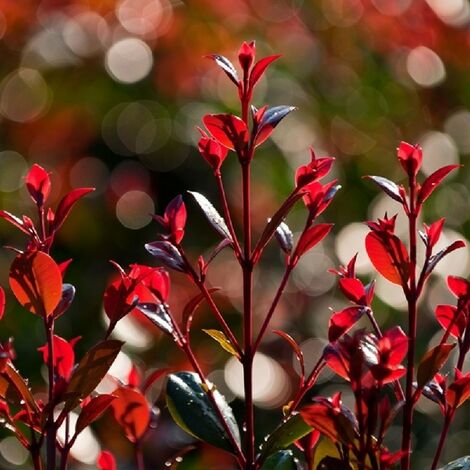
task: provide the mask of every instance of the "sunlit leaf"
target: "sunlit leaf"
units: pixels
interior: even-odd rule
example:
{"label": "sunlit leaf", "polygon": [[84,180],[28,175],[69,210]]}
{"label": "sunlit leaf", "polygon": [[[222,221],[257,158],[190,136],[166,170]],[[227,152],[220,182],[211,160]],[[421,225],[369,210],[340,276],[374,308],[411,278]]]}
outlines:
{"label": "sunlit leaf", "polygon": [[217,330],[213,329],[203,329],[203,331],[220,344],[221,347],[228,352],[236,357],[240,357],[238,353],[232,344],[222,331]]}
{"label": "sunlit leaf", "polygon": [[443,366],[447,360],[451,352],[455,346],[455,344],[444,344],[446,343],[438,345],[426,352],[426,353],[421,360],[417,372],[417,377],[418,387],[421,388],[428,383]]}

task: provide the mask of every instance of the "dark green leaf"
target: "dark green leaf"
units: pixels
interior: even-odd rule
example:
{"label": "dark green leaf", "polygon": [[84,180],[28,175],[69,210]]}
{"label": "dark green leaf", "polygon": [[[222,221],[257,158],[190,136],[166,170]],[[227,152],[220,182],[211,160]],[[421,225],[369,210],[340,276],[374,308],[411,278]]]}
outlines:
{"label": "dark green leaf", "polygon": [[460,458],[449,463],[440,469],[441,470],[470,470],[470,456],[465,456]]}
{"label": "dark green leaf", "polygon": [[[234,449],[224,428],[208,396],[202,387],[201,381],[198,375],[192,372],[181,372],[169,375],[166,390],[166,399],[169,411],[177,424],[184,430],[195,437],[214,446],[233,453]],[[240,436],[238,426],[231,410],[225,399],[218,391],[214,389],[213,394],[217,404],[225,419],[236,441],[240,444]]]}
{"label": "dark green leaf", "polygon": [[261,470],[297,470],[298,468],[295,459],[294,459],[292,451],[288,450],[281,450],[267,459],[261,468]]}

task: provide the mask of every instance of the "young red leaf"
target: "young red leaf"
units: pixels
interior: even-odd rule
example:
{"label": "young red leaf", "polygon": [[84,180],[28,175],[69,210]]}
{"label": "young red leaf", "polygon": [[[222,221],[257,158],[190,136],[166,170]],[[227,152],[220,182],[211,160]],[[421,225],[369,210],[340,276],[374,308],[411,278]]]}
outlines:
{"label": "young red leaf", "polygon": [[447,360],[452,350],[455,346],[455,344],[449,344],[443,343],[427,351],[420,362],[417,373],[417,380],[418,386],[421,390],[429,381],[431,381],[436,374],[443,366]]}
{"label": "young red leaf", "polygon": [[[73,346],[66,340],[54,334],[53,338],[54,360],[54,374],[67,381],[69,380],[75,363],[75,356]],[[47,344],[37,349],[43,354],[43,360],[45,364],[47,364],[49,357],[48,345]]]}
{"label": "young red leaf", "polygon": [[457,298],[461,298],[470,299],[470,282],[463,278],[456,276],[448,276],[447,281],[448,286],[451,291]]}
{"label": "young red leaf", "polygon": [[365,313],[365,309],[356,305],[355,307],[350,307],[333,313],[329,320],[328,337],[329,341],[333,342],[337,340],[344,334],[348,332],[354,325],[363,315]]}
{"label": "young red leaf", "polygon": [[422,157],[423,159],[422,148],[418,145],[412,145],[408,143],[402,141],[397,149],[397,153],[398,159],[401,165],[405,171],[409,176],[416,176],[422,164]]}
{"label": "young red leaf", "polygon": [[73,207],[78,200],[91,192],[95,191],[95,188],[78,188],[71,191],[62,198],[58,205],[54,220],[53,226],[53,230],[56,231],[60,228],[66,219],[70,212]]}
{"label": "young red leaf", "polygon": [[62,298],[62,276],[59,267],[51,257],[44,252],[34,251],[18,255],[11,265],[9,281],[11,289],[20,304],[36,315],[45,316],[52,314]]}
{"label": "young red leaf", "polygon": [[435,312],[437,320],[446,332],[450,328],[450,334],[457,339],[462,338],[466,327],[467,323],[465,315],[463,311],[457,309],[457,307],[449,305],[437,305]]}
{"label": "young red leaf", "polygon": [[430,247],[434,247],[439,240],[441,235],[443,226],[446,218],[442,218],[428,226],[424,223],[425,231],[427,236],[428,242]]}
{"label": "young red leaf", "polygon": [[187,211],[182,196],[179,195],[172,199],[166,207],[162,223],[165,229],[170,232],[170,239],[174,244],[178,244],[182,241],[187,218]]}
{"label": "young red leaf", "polygon": [[452,407],[456,408],[462,405],[470,396],[470,373],[462,374],[457,368],[455,372],[456,380],[447,388],[445,396],[447,403]]}
{"label": "young red leaf", "polygon": [[77,420],[75,429],[75,433],[78,434],[84,430],[88,426],[101,417],[111,404],[116,398],[116,396],[107,394],[103,394],[93,398],[84,406]]}
{"label": "young red leaf", "polygon": [[240,150],[248,143],[249,133],[246,124],[241,119],[236,116],[228,114],[210,114],[203,117],[203,121],[207,129],[218,142],[224,146],[232,150]]}
{"label": "young red leaf", "polygon": [[99,470],[117,470],[117,467],[115,458],[111,452],[107,451],[101,451],[98,458],[97,462],[97,466]]}
{"label": "young red leaf", "polygon": [[355,278],[345,278],[340,278],[339,283],[340,287],[343,293],[348,299],[354,303],[362,305],[366,304],[366,293],[365,288],[363,284],[359,279]]}
{"label": "young red leaf", "polygon": [[43,206],[49,195],[50,194],[51,186],[49,175],[40,165],[34,164],[29,171],[26,176],[25,180],[27,189],[33,201],[39,206]]}
{"label": "young red leaf", "polygon": [[[400,274],[400,269],[395,264],[390,252],[391,246],[385,246],[379,236],[375,233],[371,232],[366,236],[365,243],[366,250],[370,260],[379,273],[391,282],[400,285],[402,282],[402,278]],[[398,257],[397,251],[399,250],[405,265],[401,267],[403,271],[407,272],[408,268],[408,256],[406,248],[402,242],[395,235],[390,235],[390,239],[394,241],[395,252]]]}
{"label": "young red leaf", "polygon": [[218,142],[214,139],[209,137],[204,136],[199,140],[198,147],[199,151],[203,157],[214,171],[217,172],[220,170],[222,164],[226,157],[228,153],[227,147],[223,146]]}
{"label": "young red leaf", "polygon": [[123,430],[130,441],[135,443],[146,431],[150,422],[150,407],[142,393],[134,389],[124,387],[120,387],[112,393],[116,398],[111,404],[114,414],[116,420]]}
{"label": "young red leaf", "polygon": [[304,232],[298,242],[294,255],[297,259],[308,251],[316,245],[328,235],[332,228],[334,224],[319,224],[309,228],[308,230]]}
{"label": "young red leaf", "polygon": [[441,168],[437,170],[429,176],[426,179],[423,183],[421,188],[418,194],[418,203],[423,204],[432,193],[440,184],[445,177],[452,171],[461,165],[449,165]]}
{"label": "young red leaf", "polygon": [[285,106],[283,105],[269,108],[265,111],[257,129],[255,139],[255,146],[258,146],[264,142],[270,136],[274,129],[280,122],[283,119],[291,112],[297,108],[293,106]]}
{"label": "young red leaf", "polygon": [[271,56],[265,57],[261,59],[254,65],[250,75],[249,82],[249,86],[251,90],[261,78],[270,64],[282,56],[280,55],[273,55]]}
{"label": "young red leaf", "polygon": [[254,60],[256,47],[255,46],[255,41],[249,42],[251,43],[243,42],[239,50],[238,55],[239,62],[241,67],[244,72],[244,74],[246,77],[248,72]]}
{"label": "young red leaf", "polygon": [[0,320],[3,318],[5,310],[5,304],[6,304],[4,288],[0,287]]}

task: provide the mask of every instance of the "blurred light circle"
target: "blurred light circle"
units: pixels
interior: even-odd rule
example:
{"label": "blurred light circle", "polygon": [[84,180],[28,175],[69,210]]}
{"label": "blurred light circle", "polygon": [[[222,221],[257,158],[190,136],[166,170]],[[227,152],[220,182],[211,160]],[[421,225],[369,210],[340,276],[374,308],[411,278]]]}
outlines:
{"label": "blurred light circle", "polygon": [[362,223],[351,223],[343,228],[338,234],[335,239],[335,248],[336,254],[342,265],[346,266],[353,257],[357,254],[356,265],[356,272],[359,274],[366,274],[371,272],[372,266],[365,250],[365,237],[370,231],[366,225]]}
{"label": "blurred light circle", "polygon": [[363,14],[364,8],[360,0],[323,0],[322,5],[323,13],[328,22],[333,25],[339,27],[348,27],[352,26],[359,21]]}
{"label": "blurred light circle", "polygon": [[403,292],[401,286],[390,282],[381,276],[379,274],[376,279],[376,283],[375,292],[378,297],[385,303],[394,308],[398,310],[405,310],[407,307],[407,302]]}
{"label": "blurred light circle", "polygon": [[470,111],[464,109],[456,112],[447,118],[444,125],[445,132],[453,138],[458,148],[461,153],[470,153]]}
{"label": "blurred light circle", "polygon": [[438,263],[433,272],[445,278],[450,275],[464,277],[466,278],[470,272],[470,253],[469,242],[464,238],[462,234],[450,229],[445,228],[442,233],[441,238],[434,248],[434,253],[436,253],[458,240],[462,240],[465,244],[465,246],[454,251],[447,255]]}
{"label": "blurred light circle", "polygon": [[[436,131],[432,131],[427,133],[419,139],[419,141],[423,149],[423,157],[422,170],[425,175],[429,175],[441,167],[447,165],[459,163],[459,157],[458,150],[454,141],[448,134]],[[457,173],[454,169],[454,175]]]}
{"label": "blurred light circle", "polygon": [[121,196],[116,205],[116,214],[121,224],[127,228],[135,230],[140,229],[149,224],[152,219],[152,215],[155,211],[155,207],[152,198],[146,193],[142,191],[137,191],[133,190],[126,193]]}
{"label": "blurred light circle", "polygon": [[42,76],[38,71],[27,68],[21,68],[12,72],[4,78],[0,86],[0,111],[3,116],[11,120],[18,122],[27,122],[38,118],[46,111],[50,100],[50,91],[45,81]]}
{"label": "blurred light circle", "polygon": [[[95,391],[100,394],[110,393],[115,390],[117,381],[127,384],[129,374],[133,366],[131,359],[124,352],[120,351],[112,364],[105,377],[98,386]],[[105,325],[109,326],[109,320],[103,311],[102,315]]]}
{"label": "blurred light circle", "polygon": [[109,49],[106,54],[105,61],[105,65],[108,72],[116,81],[129,84],[138,82],[147,76],[151,71],[153,64],[153,56],[150,48],[143,40],[136,38],[125,38],[114,43]]}
{"label": "blurred light circle", "polygon": [[443,82],[446,76],[445,66],[440,57],[432,50],[424,46],[418,46],[409,52],[406,62],[406,67],[409,75],[417,84],[423,87],[433,87]]}
{"label": "blurred light circle", "polygon": [[[87,427],[79,434],[70,450],[70,455],[76,460],[82,463],[91,465],[95,464],[97,458],[101,449],[99,444],[95,436],[90,427]],[[78,418],[78,414],[71,411],[68,415],[69,439],[74,435]],[[64,421],[57,431],[58,439],[63,443],[66,441],[66,423]]]}
{"label": "blurred light circle", "polygon": [[[273,408],[285,403],[289,396],[291,388],[287,374],[284,370],[275,360],[264,354],[260,353],[255,354],[253,366],[253,398],[255,403],[262,408]],[[240,398],[244,398],[244,391],[243,368],[238,359],[230,358],[225,365],[224,372],[225,381],[234,394]]]}
{"label": "blurred light circle", "polygon": [[25,465],[29,457],[28,451],[24,448],[16,438],[11,436],[12,437],[7,437],[0,442],[0,453],[5,460],[10,464],[17,466],[21,466]]}
{"label": "blurred light circle", "polygon": [[155,37],[164,16],[165,11],[171,12],[171,6],[166,2],[159,0],[121,0],[116,7],[116,15],[124,28],[131,33],[142,36],[151,37]]}
{"label": "blurred light circle", "polygon": [[462,26],[469,23],[470,17],[470,5],[468,0],[426,0],[428,4],[435,13],[441,20],[450,25],[455,27]]}
{"label": "blurred light circle", "polygon": [[121,163],[114,169],[111,175],[110,182],[111,188],[116,195],[120,197],[125,193],[132,190],[137,190],[145,192],[148,192],[150,185],[150,175],[146,168],[143,165],[136,161],[129,160]]}
{"label": "blurred light circle", "polygon": [[99,159],[91,157],[85,157],[77,161],[70,171],[70,182],[72,187],[92,187],[96,189],[90,196],[101,194],[106,188],[109,177],[109,171],[105,163]]}
{"label": "blurred light circle", "polygon": [[390,16],[398,16],[404,13],[408,9],[412,2],[412,0],[392,0],[394,1],[386,0],[372,0],[373,5],[375,6],[377,10],[383,14]]}
{"label": "blurred light circle", "polygon": [[408,220],[402,209],[401,205],[397,201],[393,200],[383,192],[380,192],[373,200],[370,205],[368,210],[369,216],[369,220],[375,221],[380,218],[383,219],[386,213],[390,219],[393,216],[397,215],[395,227],[395,233],[400,236],[408,233]]}
{"label": "blurred light circle", "polygon": [[284,22],[295,15],[301,8],[305,0],[249,0],[254,10],[259,17],[266,21],[273,22]]}
{"label": "blurred light circle", "polygon": [[102,124],[102,134],[105,141],[110,148],[115,152],[127,156],[152,154],[166,144],[170,136],[172,126],[166,109],[157,102],[149,101],[138,101],[127,103],[122,103],[113,108],[104,118]]}
{"label": "blurred light circle", "polygon": [[[329,344],[327,340],[319,338],[310,338],[300,344],[300,346],[304,356],[306,374],[308,374],[315,366],[322,355],[325,347]],[[320,375],[316,383],[322,383],[331,378],[333,374],[332,370],[326,367]],[[295,372],[300,376],[300,365],[294,353],[292,353],[292,361]]]}
{"label": "blurred light circle", "polygon": [[151,347],[153,343],[153,337],[147,328],[143,325],[132,315],[127,315],[117,323],[113,331],[113,337],[125,342],[129,347],[138,350],[145,350]]}
{"label": "blurred light circle", "polygon": [[64,41],[71,51],[77,55],[83,57],[89,57],[99,52],[102,48],[109,34],[109,29],[106,20],[96,13],[91,11],[86,11],[73,16],[68,19],[64,27],[63,32]]}
{"label": "blurred light circle", "polygon": [[7,150],[0,152],[0,191],[7,192],[11,192],[17,190],[23,183],[22,178],[28,169],[28,165],[25,159],[17,152]]}

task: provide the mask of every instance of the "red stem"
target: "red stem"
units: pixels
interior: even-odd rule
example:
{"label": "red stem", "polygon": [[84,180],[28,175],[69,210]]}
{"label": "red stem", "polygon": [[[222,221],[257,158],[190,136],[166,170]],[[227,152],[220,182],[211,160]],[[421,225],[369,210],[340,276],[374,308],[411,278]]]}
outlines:
{"label": "red stem", "polygon": [[416,238],[416,224],[417,214],[415,202],[415,189],[416,181],[415,176],[409,177],[410,195],[409,232],[410,247],[409,284],[407,297],[409,318],[408,339],[409,339],[407,361],[406,385],[402,443],[401,449],[404,455],[401,461],[401,466],[402,470],[409,470],[411,461],[411,436],[413,416],[413,404],[414,406],[413,393],[414,365],[416,340],[417,322],[417,302],[416,269],[416,251],[417,247]]}
{"label": "red stem", "polygon": [[54,346],[53,342],[54,326],[53,318],[50,322],[47,318],[44,318],[44,323],[46,331],[46,335],[48,351],[48,359],[47,363],[48,371],[48,378],[49,382],[48,387],[48,413],[45,430],[46,432],[46,438],[47,470],[56,470],[56,426],[54,422],[54,403],[55,399],[54,388]]}
{"label": "red stem", "polygon": [[134,447],[135,454],[135,458],[137,470],[145,470],[144,458],[140,442],[137,442]]}
{"label": "red stem", "polygon": [[436,470],[438,465],[439,459],[443,449],[447,436],[451,424],[455,413],[455,409],[453,406],[446,414],[444,424],[441,433],[438,445],[433,461],[432,465],[431,470]]}

